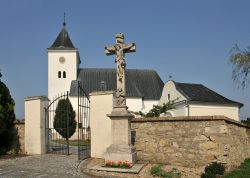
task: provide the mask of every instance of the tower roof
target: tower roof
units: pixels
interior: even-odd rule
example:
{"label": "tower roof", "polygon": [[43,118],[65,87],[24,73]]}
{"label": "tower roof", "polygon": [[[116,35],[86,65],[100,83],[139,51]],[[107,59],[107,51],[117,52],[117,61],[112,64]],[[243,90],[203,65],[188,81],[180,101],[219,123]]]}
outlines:
{"label": "tower roof", "polygon": [[67,49],[76,49],[73,44],[66,29],[66,24],[64,21],[63,26],[63,27],[61,31],[54,42],[50,48],[47,49],[50,49],[64,50]]}

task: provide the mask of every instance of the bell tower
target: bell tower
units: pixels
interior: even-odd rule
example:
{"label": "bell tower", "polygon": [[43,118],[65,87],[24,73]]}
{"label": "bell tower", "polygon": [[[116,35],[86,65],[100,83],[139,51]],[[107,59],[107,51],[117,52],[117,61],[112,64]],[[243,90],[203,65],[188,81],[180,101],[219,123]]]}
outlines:
{"label": "bell tower", "polygon": [[70,90],[71,81],[77,79],[77,75],[80,62],[81,62],[80,59],[78,49],[74,47],[73,43],[72,42],[66,29],[66,27],[65,18],[64,20],[62,29],[54,42],[47,50],[48,54],[48,97],[52,102],[53,98],[54,98],[60,94]]}

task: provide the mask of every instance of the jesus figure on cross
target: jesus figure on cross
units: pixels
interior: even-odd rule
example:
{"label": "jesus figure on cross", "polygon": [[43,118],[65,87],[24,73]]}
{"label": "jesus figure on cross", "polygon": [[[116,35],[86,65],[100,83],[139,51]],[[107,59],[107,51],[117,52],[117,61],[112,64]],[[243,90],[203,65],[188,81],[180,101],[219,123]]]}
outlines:
{"label": "jesus figure on cross", "polygon": [[126,100],[125,81],[125,70],[126,66],[125,57],[125,53],[134,52],[135,52],[136,48],[135,44],[134,43],[128,44],[124,44],[124,36],[122,33],[118,33],[116,36],[116,44],[113,46],[109,46],[105,47],[105,51],[106,55],[112,55],[116,54],[116,59],[115,61],[117,65],[117,81],[116,100],[116,105],[119,106],[126,106]]}

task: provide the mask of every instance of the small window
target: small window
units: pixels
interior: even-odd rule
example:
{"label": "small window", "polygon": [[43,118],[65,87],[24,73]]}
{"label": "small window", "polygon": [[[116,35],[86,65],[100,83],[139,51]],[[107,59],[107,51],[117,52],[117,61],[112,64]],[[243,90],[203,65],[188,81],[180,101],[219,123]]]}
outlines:
{"label": "small window", "polygon": [[58,71],[58,78],[61,78],[61,71]]}
{"label": "small window", "polygon": [[168,99],[170,102],[170,94],[168,94]]}
{"label": "small window", "polygon": [[66,73],[67,72],[63,71],[63,78],[66,78]]}

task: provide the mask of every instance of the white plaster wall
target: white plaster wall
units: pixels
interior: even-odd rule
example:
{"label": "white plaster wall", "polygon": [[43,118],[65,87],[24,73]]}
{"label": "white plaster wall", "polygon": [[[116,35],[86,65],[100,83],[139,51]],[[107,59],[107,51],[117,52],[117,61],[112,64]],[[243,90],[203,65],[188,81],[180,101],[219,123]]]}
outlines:
{"label": "white plaster wall", "polygon": [[152,109],[153,105],[157,105],[159,101],[160,100],[142,100],[142,98],[127,98],[126,100],[126,104],[128,108],[129,111],[138,112],[138,111],[147,112],[151,109]]}
{"label": "white plaster wall", "polygon": [[73,109],[76,113],[77,115],[78,109],[78,97],[77,96],[75,97],[69,97],[70,101],[72,105]]}
{"label": "white plaster wall", "polygon": [[128,108],[129,111],[134,111],[134,112],[142,110],[143,106],[142,103],[142,98],[126,98],[126,104]]}
{"label": "white plaster wall", "polygon": [[48,106],[48,102],[49,102],[47,97],[40,96],[38,97],[31,97],[25,98],[25,152],[28,154],[43,154],[46,152],[45,133],[45,112],[44,108]]}
{"label": "white plaster wall", "polygon": [[144,106],[145,106],[143,110],[142,111],[147,113],[148,111],[149,113],[149,109],[150,111],[153,107],[153,105],[158,105],[159,101],[160,100],[144,100]]}
{"label": "white plaster wall", "polygon": [[175,85],[173,81],[168,81],[164,86],[162,93],[162,95],[159,102],[159,105],[163,105],[161,104],[166,103],[169,101],[168,98],[168,94],[170,94],[170,100],[174,100],[178,98],[179,99],[175,102],[184,100],[186,99],[182,94],[177,91]]}
{"label": "white plaster wall", "polygon": [[173,117],[182,116],[187,116],[188,115],[187,108],[185,105],[185,103],[181,104],[179,104],[175,106],[175,108],[168,111]]}
{"label": "white plaster wall", "polygon": [[91,138],[91,157],[102,158],[104,158],[104,154],[106,150],[110,145],[112,141],[111,138],[111,121],[109,117],[106,115],[111,113],[113,109],[113,99],[114,95],[113,91],[111,92],[99,92],[91,93],[90,96],[90,118]]}
{"label": "white plaster wall", "polygon": [[190,104],[190,116],[206,116],[219,115],[223,115],[229,118],[239,121],[239,107],[235,106],[228,106],[210,105],[206,105]]}
{"label": "white plaster wall", "polygon": [[[61,93],[68,91],[69,91],[70,87],[71,81],[77,79],[78,59],[78,51],[76,50],[48,50],[48,98],[51,100],[56,96]],[[60,64],[59,60],[60,56],[65,58],[65,62]],[[62,71],[61,78],[58,78],[58,71]],[[66,78],[63,78],[63,71],[67,72],[66,73]]]}

